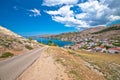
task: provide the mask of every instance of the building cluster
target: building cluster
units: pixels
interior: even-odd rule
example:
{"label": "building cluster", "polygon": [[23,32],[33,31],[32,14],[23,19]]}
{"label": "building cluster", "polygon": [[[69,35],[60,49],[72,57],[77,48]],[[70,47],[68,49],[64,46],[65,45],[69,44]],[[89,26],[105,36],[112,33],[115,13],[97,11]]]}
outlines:
{"label": "building cluster", "polygon": [[101,40],[99,39],[91,38],[79,39],[81,38],[74,40],[75,43],[71,45],[67,45],[63,47],[66,48],[67,48],[71,49],[76,50],[80,49],[93,52],[97,52],[110,53],[114,53],[112,54],[117,53],[115,54],[119,53],[120,53],[120,46],[119,48],[120,42],[117,40],[102,39]]}

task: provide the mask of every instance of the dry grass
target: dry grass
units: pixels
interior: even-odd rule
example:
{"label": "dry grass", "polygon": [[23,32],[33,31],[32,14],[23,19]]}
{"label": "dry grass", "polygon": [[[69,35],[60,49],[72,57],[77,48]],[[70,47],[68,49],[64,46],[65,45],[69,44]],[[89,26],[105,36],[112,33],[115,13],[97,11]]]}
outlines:
{"label": "dry grass", "polygon": [[86,66],[85,63],[85,61],[79,57],[75,55],[76,53],[63,49],[56,47],[49,47],[46,51],[49,55],[53,56],[56,62],[57,63],[61,64],[67,69],[65,71],[68,75],[70,79],[71,80],[105,80],[103,76],[101,75],[100,75]]}
{"label": "dry grass", "polygon": [[81,57],[82,59],[89,63],[93,66],[97,66],[100,68],[96,69],[103,73],[105,78],[108,80],[120,80],[120,55],[118,54],[109,54],[97,53],[85,52],[81,51],[77,51],[77,56]]}

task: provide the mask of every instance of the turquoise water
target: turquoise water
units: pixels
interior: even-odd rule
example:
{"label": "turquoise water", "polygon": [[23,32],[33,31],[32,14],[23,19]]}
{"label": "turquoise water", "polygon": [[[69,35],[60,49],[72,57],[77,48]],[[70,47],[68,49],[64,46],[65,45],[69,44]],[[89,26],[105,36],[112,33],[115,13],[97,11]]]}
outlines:
{"label": "turquoise water", "polygon": [[51,40],[60,47],[62,47],[66,45],[70,45],[74,43],[73,42],[63,41],[54,39],[42,38],[35,38],[36,41],[37,39],[37,41],[45,44],[49,44],[49,40]]}

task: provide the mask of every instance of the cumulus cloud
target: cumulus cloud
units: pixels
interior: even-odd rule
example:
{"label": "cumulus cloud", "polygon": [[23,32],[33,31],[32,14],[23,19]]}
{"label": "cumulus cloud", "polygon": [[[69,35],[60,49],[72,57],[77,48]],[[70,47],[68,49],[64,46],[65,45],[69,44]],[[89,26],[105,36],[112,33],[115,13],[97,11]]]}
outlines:
{"label": "cumulus cloud", "polygon": [[69,9],[73,6],[67,5],[62,7],[58,10],[52,11],[46,11],[47,13],[51,15],[53,20],[61,23],[64,24],[68,27],[72,26],[73,27],[79,26],[80,27],[81,26],[88,27],[87,23],[84,22],[84,21],[76,19],[75,18],[74,12],[71,10]]}
{"label": "cumulus cloud", "polygon": [[75,26],[73,27],[79,26],[80,27],[81,26],[88,27],[88,26],[84,21],[80,20],[74,19],[74,17],[64,17],[56,16],[51,17],[54,18],[52,19],[58,22],[60,22],[70,27],[71,26]]}
{"label": "cumulus cloud", "polygon": [[102,25],[106,23],[106,22],[110,20],[108,18],[111,14],[111,10],[106,6],[108,5],[103,5],[98,2],[99,1],[93,0],[95,1],[90,0],[90,1],[83,3],[77,5],[82,9],[82,13],[75,15],[77,19],[79,19],[85,21],[87,24],[88,22],[90,26]]}
{"label": "cumulus cloud", "polygon": [[53,6],[67,4],[65,5],[77,4],[78,0],[44,0],[43,5],[49,6]]}
{"label": "cumulus cloud", "polygon": [[40,10],[39,10],[35,8],[28,11],[32,13],[29,14],[30,18],[32,16],[37,17],[35,16],[40,16],[41,15]]}
{"label": "cumulus cloud", "polygon": [[110,15],[109,20],[110,18],[110,22],[111,21],[119,20],[120,18],[120,16],[115,15],[117,16],[114,15]]}
{"label": "cumulus cloud", "polygon": [[[106,0],[80,0],[82,1],[78,3],[78,1],[76,0],[44,0],[44,3],[43,4],[50,7],[50,6],[54,7],[53,6],[65,4],[63,6],[59,6],[61,7],[57,10],[52,10],[44,11],[48,14],[51,15],[53,20],[57,22],[59,22],[63,24],[68,27],[68,26],[70,27],[74,27],[79,29],[82,28],[95,27],[93,26],[105,25],[110,22],[117,20],[119,20],[120,18],[120,5],[117,3],[120,3],[119,0],[108,0],[110,1]],[[70,9],[74,7],[77,6],[77,10],[72,9]],[[71,4],[72,1],[76,1],[75,3]],[[116,4],[113,4],[114,3]],[[80,13],[77,13],[78,12]]]}
{"label": "cumulus cloud", "polygon": [[102,0],[104,1],[100,0],[102,1],[103,4],[108,5],[109,8],[113,10],[113,14],[115,15],[119,15],[120,17],[120,1],[118,0],[108,0],[110,1],[106,0]]}
{"label": "cumulus cloud", "polygon": [[56,16],[64,16],[62,17],[69,16],[74,16],[73,13],[74,12],[69,9],[73,6],[68,5],[70,6],[64,6],[59,9],[60,10],[50,11],[46,11],[48,14]]}

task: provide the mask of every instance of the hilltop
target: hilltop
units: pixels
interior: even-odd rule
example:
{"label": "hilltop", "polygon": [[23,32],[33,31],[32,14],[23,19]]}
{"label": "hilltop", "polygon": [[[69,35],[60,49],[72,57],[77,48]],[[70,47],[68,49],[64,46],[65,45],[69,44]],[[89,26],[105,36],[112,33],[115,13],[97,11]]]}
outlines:
{"label": "hilltop", "polygon": [[22,52],[31,50],[32,49],[39,47],[39,46],[38,42],[34,40],[30,40],[23,37],[15,33],[4,27],[0,26],[0,55],[5,54],[3,53],[9,52],[15,54],[15,55]]}

